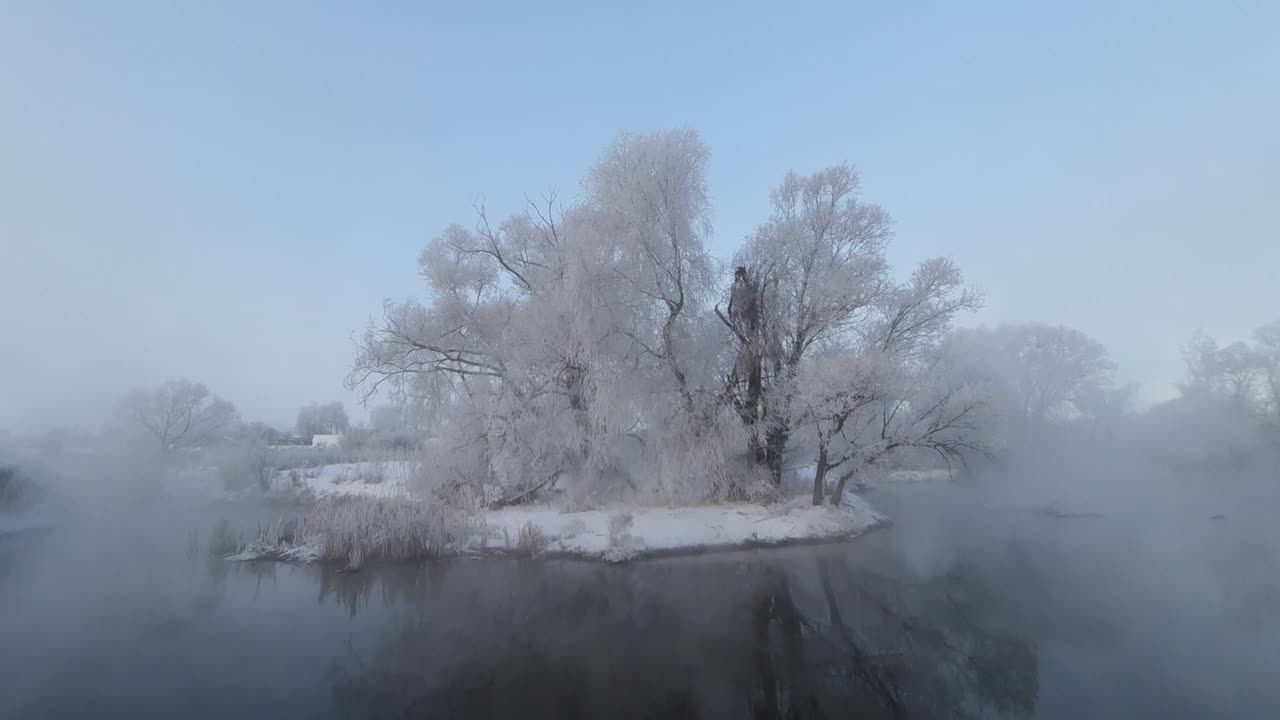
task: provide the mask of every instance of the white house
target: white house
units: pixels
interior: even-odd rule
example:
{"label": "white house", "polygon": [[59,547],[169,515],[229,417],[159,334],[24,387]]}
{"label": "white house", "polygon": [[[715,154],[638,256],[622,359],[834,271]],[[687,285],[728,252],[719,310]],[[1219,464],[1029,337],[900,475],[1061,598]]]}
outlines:
{"label": "white house", "polygon": [[337,434],[316,434],[312,436],[312,448],[334,447],[338,447],[340,443],[341,435]]}

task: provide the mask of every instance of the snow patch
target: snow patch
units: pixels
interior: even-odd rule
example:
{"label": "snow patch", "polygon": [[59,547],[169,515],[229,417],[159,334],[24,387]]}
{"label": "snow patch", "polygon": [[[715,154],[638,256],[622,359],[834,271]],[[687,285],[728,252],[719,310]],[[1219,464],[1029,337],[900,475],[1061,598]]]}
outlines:
{"label": "snow patch", "polygon": [[[668,507],[622,507],[571,512],[543,504],[510,507],[471,515],[465,523],[455,523],[448,541],[433,550],[434,554],[564,555],[618,562],[651,555],[829,540],[856,536],[887,521],[856,494],[846,493],[841,507],[813,506],[807,496],[796,496],[788,501],[769,505],[739,503]],[[415,465],[404,460],[331,464],[311,469],[298,468],[278,472],[273,481],[271,495],[317,501],[317,510],[338,508],[322,501],[349,498],[354,502],[386,502],[423,507],[410,488]],[[285,543],[261,539],[244,546],[230,560],[267,559],[307,563],[334,555],[317,537],[332,529],[334,518],[312,517],[304,523],[310,534]],[[357,546],[375,546],[386,533],[378,517],[367,522],[343,525],[339,535]]]}
{"label": "snow patch", "polygon": [[484,530],[467,548],[471,553],[505,549],[526,525],[535,527],[548,539],[545,552],[619,561],[654,554],[832,539],[855,536],[886,521],[856,495],[846,495],[843,507],[814,506],[802,497],[777,505],[730,504],[668,508],[635,508],[612,512],[601,510],[565,513],[548,506],[513,507],[487,513]]}
{"label": "snow patch", "polygon": [[412,463],[401,461],[364,462],[331,464],[313,468],[296,468],[278,471],[273,481],[270,494],[298,499],[319,499],[327,497],[350,495],[379,498],[406,497],[410,496],[410,482],[413,472]]}

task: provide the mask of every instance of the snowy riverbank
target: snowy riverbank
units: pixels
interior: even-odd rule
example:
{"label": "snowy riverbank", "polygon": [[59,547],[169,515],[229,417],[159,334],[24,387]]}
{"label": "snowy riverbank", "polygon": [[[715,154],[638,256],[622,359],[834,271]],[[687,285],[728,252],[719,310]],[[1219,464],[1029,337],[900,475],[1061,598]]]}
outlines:
{"label": "snowy riverbank", "polygon": [[277,471],[273,480],[270,493],[273,497],[301,500],[319,500],[324,498],[344,496],[356,496],[378,498],[411,497],[410,482],[413,470],[411,462],[393,460],[327,464],[312,468],[296,468]]}
{"label": "snowy riverbank", "polygon": [[317,502],[316,510],[296,526],[269,529],[240,547],[232,557],[238,560],[274,559],[304,561],[350,559],[353,566],[374,558],[393,559],[447,555],[569,556],[617,562],[642,557],[726,549],[827,541],[856,536],[887,521],[858,496],[847,493],[843,507],[813,506],[805,496],[771,504],[729,503],[672,507],[628,506],[570,512],[546,503],[511,507],[464,516],[427,505],[412,494],[406,462],[363,462],[281,471],[273,482],[273,495]]}
{"label": "snowy riverbank", "polygon": [[860,498],[850,495],[841,508],[815,507],[802,497],[774,505],[732,504],[663,508],[646,507],[612,511],[598,510],[566,513],[547,506],[517,507],[486,513],[483,532],[468,550],[472,552],[505,551],[517,547],[520,534],[526,527],[535,528],[546,542],[539,552],[616,561],[648,556],[721,549],[831,540],[855,536],[887,521]]}

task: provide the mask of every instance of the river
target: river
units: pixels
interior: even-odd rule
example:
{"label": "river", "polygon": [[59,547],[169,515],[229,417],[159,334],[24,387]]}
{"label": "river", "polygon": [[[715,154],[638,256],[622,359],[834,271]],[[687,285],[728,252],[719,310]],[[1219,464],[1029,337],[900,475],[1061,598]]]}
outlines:
{"label": "river", "polygon": [[985,501],[967,487],[953,486],[872,491],[868,498],[896,522],[848,543],[658,559],[613,566],[589,562],[487,559],[385,566],[345,575],[330,567],[230,562],[206,553],[202,539],[220,516],[249,528],[279,511],[238,506],[101,503],[76,509],[51,529],[0,534],[0,718],[396,718],[403,717],[710,718],[832,717],[1251,718],[1280,716],[1280,569],[1269,508],[1247,498],[1217,507],[1107,508],[1107,512],[1048,512]]}

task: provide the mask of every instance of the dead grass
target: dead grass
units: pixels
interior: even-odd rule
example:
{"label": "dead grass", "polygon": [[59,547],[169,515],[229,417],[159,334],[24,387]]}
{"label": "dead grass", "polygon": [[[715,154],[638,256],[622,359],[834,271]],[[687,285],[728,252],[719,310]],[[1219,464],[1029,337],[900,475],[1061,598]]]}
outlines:
{"label": "dead grass", "polygon": [[346,496],[322,499],[306,517],[300,520],[287,520],[260,527],[256,536],[233,555],[235,559],[275,559],[299,561],[345,561],[352,570],[367,562],[416,560],[439,557],[460,546],[475,530],[476,521],[473,516],[441,505],[432,505],[409,498],[375,498]]}
{"label": "dead grass", "polygon": [[519,530],[512,553],[524,557],[533,557],[543,552],[550,543],[550,539],[536,526],[531,522],[526,522]]}

